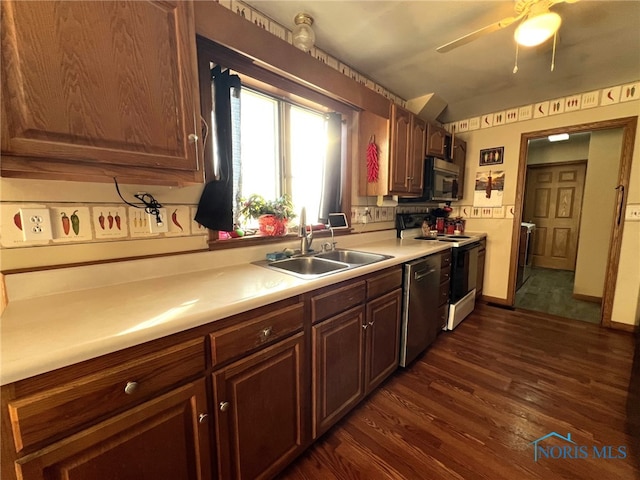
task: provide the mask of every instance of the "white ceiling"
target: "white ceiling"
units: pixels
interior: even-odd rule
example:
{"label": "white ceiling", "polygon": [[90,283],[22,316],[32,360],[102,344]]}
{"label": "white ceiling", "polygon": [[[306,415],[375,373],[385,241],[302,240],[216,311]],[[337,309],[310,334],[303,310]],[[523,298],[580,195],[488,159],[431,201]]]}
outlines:
{"label": "white ceiling", "polygon": [[438,119],[443,122],[459,120],[514,107],[640,80],[640,1],[583,1],[553,5],[552,10],[560,14],[563,20],[558,36],[554,72],[550,71],[553,41],[528,49],[520,48],[517,74],[512,73],[515,60],[514,25],[479,38],[473,42],[444,54],[436,52],[436,47],[513,14],[515,1],[431,0],[402,1],[260,0],[248,0],[247,4],[291,30],[295,14],[307,12],[315,19],[316,45],[407,101],[433,92],[448,104]]}

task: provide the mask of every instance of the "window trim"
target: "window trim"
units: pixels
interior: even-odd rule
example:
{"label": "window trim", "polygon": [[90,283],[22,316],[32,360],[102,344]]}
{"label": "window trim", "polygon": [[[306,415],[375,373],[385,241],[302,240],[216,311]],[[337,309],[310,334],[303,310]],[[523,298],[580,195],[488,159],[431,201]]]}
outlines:
{"label": "window trim", "polygon": [[[210,83],[210,63],[219,64],[249,78],[243,78],[247,85],[256,89],[265,91],[283,100],[319,111],[335,111],[341,113],[346,124],[346,160],[343,164],[341,174],[344,181],[342,189],[342,211],[349,214],[351,210],[352,186],[353,141],[352,136],[357,134],[357,117],[355,108],[329,96],[324,95],[290,79],[276,74],[256,64],[249,58],[203,37],[197,36],[197,43],[201,116],[206,119],[208,114],[212,109],[212,103]],[[221,240],[218,239],[218,231],[209,231],[208,245],[210,250],[276,243],[288,242],[297,237],[294,233],[279,237],[271,237],[255,236]],[[212,152],[212,138],[209,134],[205,146],[205,182],[213,179],[212,164],[207,152]],[[350,230],[340,232],[341,235],[349,234]],[[323,236],[320,231],[318,236]]]}

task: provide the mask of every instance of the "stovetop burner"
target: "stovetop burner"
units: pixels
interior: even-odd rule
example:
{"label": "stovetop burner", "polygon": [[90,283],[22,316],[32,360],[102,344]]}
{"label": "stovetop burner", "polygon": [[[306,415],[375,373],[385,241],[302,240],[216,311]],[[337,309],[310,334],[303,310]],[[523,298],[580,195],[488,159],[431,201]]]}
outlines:
{"label": "stovetop burner", "polygon": [[423,213],[397,214],[396,221],[397,232],[399,238],[423,241],[439,241],[449,243],[454,248],[470,244],[479,241],[478,237],[467,235],[443,234],[438,234],[437,237],[425,236],[421,229],[423,221],[429,217],[428,211]]}

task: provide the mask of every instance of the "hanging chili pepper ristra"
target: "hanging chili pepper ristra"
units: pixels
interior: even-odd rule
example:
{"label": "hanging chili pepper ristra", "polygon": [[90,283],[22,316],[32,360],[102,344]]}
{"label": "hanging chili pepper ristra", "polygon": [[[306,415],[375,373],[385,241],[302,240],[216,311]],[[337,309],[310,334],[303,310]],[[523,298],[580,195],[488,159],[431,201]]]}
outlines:
{"label": "hanging chili pepper ristra", "polygon": [[369,141],[367,148],[367,179],[369,183],[373,183],[378,181],[379,171],[379,167],[378,148],[375,142],[375,135],[372,135]]}

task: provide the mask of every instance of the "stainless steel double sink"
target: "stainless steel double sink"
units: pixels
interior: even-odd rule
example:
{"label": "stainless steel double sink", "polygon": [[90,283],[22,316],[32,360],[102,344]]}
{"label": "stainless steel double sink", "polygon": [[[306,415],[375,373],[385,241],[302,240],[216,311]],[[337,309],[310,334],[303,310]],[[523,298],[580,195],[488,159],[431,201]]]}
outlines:
{"label": "stainless steel double sink", "polygon": [[305,279],[312,279],[355,268],[388,259],[394,257],[386,255],[352,250],[338,249],[330,251],[302,256],[296,256],[282,260],[274,261],[266,263],[262,262],[258,262],[260,265]]}

